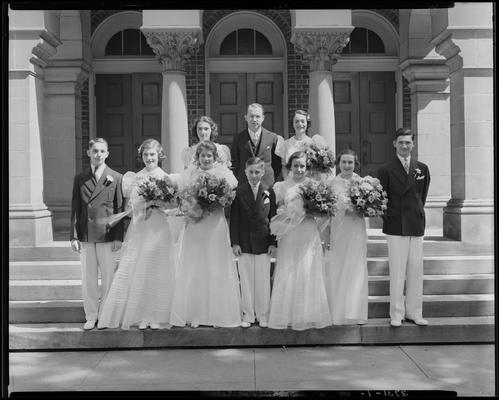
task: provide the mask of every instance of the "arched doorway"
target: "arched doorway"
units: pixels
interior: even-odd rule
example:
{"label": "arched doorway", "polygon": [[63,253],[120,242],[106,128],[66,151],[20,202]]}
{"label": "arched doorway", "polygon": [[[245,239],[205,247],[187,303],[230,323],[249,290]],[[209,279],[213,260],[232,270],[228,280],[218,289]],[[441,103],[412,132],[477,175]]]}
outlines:
{"label": "arched doorway", "polygon": [[219,124],[220,142],[230,144],[234,135],[246,127],[244,116],[248,105],[255,102],[262,104],[265,110],[264,127],[281,135],[287,131],[287,123],[284,111],[287,105],[286,84],[286,45],[282,34],[275,24],[266,17],[254,12],[237,12],[229,15],[219,21],[210,32],[206,41],[206,74],[207,112]]}
{"label": "arched doorway", "polygon": [[155,58],[153,52],[139,28],[142,24],[142,13],[133,11],[127,11],[110,16],[98,26],[92,37],[93,71],[91,87],[94,91],[95,101],[91,93],[93,117],[92,136],[104,137],[108,142],[110,154],[106,162],[112,168],[122,173],[139,168],[136,156],[137,149],[141,142],[148,138],[161,139],[161,115],[162,83],[161,66]]}
{"label": "arched doorway", "polygon": [[342,57],[333,68],[333,78],[336,132],[336,150],[340,151],[345,148],[352,148],[359,156],[361,175],[376,175],[379,167],[389,159],[393,151],[392,134],[401,123],[402,83],[399,70],[398,43],[398,35],[390,22],[375,12],[364,10],[352,10],[352,23],[355,27],[350,36],[350,42],[342,52]]}

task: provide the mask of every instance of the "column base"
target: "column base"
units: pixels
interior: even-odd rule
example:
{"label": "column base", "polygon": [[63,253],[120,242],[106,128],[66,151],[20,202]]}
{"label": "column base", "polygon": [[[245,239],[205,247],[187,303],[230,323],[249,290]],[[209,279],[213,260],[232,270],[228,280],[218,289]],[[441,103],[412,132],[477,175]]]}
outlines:
{"label": "column base", "polygon": [[30,205],[10,205],[9,214],[9,247],[34,247],[47,245],[53,241],[52,218],[52,214],[43,204],[36,206]]}
{"label": "column base", "polygon": [[466,200],[452,199],[451,198],[444,209],[443,218],[443,229],[444,237],[469,243],[476,244],[494,244],[494,207],[493,200],[489,199]]}
{"label": "column base", "polygon": [[47,206],[50,211],[52,215],[52,225],[53,229],[54,237],[64,237],[69,241],[70,226],[71,206],[66,204],[47,204]]}
{"label": "column base", "polygon": [[425,208],[426,224],[426,228],[434,230],[441,230],[443,233],[443,210],[447,205],[449,200],[449,196],[429,196],[426,201]]}

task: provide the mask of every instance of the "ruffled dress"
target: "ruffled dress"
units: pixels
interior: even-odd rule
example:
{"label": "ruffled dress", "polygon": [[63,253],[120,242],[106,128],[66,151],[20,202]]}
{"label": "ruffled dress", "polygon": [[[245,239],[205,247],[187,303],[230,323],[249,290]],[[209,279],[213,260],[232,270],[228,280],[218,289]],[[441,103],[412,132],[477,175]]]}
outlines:
{"label": "ruffled dress", "polygon": [[322,247],[318,227],[313,217],[307,216],[303,208],[303,201],[298,191],[298,184],[289,177],[285,181],[275,183],[274,189],[279,207],[277,215],[273,218],[270,225],[272,233],[276,235],[278,239],[276,266],[271,298],[270,312],[268,324],[270,328],[279,329],[291,328],[297,330],[303,330],[311,328],[322,328],[332,324],[327,297],[325,284]]}
{"label": "ruffled dress", "polygon": [[147,323],[168,324],[170,318],[171,304],[175,279],[175,254],[167,210],[159,209],[153,209],[151,215],[146,219],[145,201],[138,194],[138,183],[150,175],[157,177],[168,176],[160,167],[151,172],[142,171],[138,173],[128,172],[123,176],[123,192],[125,197],[129,198],[128,206],[132,208],[132,218],[121,249],[121,258],[110,289],[98,321],[98,328],[115,328],[120,327],[127,329],[142,322]]}
{"label": "ruffled dress", "polygon": [[[186,217],[185,228],[182,238],[170,322],[174,326],[197,325],[204,325],[224,327],[236,327],[241,325],[240,298],[240,290],[236,264],[230,245],[229,231],[222,207],[216,211],[203,217],[199,222],[193,222]],[[237,181],[233,174],[225,165],[216,163],[214,168],[208,171],[219,178],[225,178],[232,187],[237,187]],[[180,175],[181,188],[185,188],[194,182],[202,171],[192,165]]]}

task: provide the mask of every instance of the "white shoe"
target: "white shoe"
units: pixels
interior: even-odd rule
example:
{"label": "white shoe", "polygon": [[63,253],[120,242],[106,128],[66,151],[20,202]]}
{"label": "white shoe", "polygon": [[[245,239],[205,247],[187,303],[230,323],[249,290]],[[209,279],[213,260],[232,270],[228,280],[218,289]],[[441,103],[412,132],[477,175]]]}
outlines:
{"label": "white shoe", "polygon": [[160,328],[160,325],[157,323],[151,323],[150,326],[150,328],[156,330]]}
{"label": "white shoe", "polygon": [[265,328],[268,327],[268,322],[264,321],[260,321],[259,324],[259,325],[261,328]]}
{"label": "white shoe", "polygon": [[422,318],[413,319],[405,318],[408,319],[408,320],[413,322],[417,325],[423,326],[427,326],[429,324],[428,321]]}
{"label": "white shoe", "polygon": [[250,327],[252,325],[248,322],[244,321],[241,322],[241,327],[246,328]]}
{"label": "white shoe", "polygon": [[196,328],[200,326],[197,324],[191,324],[192,329],[193,328]]}
{"label": "white shoe", "polygon": [[96,320],[87,320],[83,327],[84,330],[90,330],[94,328],[96,324]]}
{"label": "white shoe", "polygon": [[390,325],[393,327],[400,327],[401,325],[401,320],[395,319],[394,319],[390,321]]}
{"label": "white shoe", "polygon": [[147,328],[147,323],[145,322],[141,322],[139,325],[138,329],[143,330]]}

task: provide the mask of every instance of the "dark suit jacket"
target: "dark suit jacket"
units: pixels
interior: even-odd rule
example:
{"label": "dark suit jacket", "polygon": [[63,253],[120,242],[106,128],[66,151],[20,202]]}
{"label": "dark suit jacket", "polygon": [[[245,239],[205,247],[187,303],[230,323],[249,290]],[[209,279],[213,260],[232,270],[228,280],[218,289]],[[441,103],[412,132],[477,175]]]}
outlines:
{"label": "dark suit jacket", "polygon": [[424,207],[430,182],[430,175],[428,166],[423,163],[418,161],[411,157],[409,174],[406,173],[399,159],[395,156],[392,161],[386,164],[380,168],[378,174],[381,184],[388,195],[388,201],[386,213],[383,217],[383,232],[388,235],[409,236],[423,236],[425,227],[425,214]]}
{"label": "dark suit jacket", "polygon": [[[276,213],[276,204],[274,192],[261,183],[259,187],[256,200],[254,198],[253,192],[248,181],[237,187],[236,196],[231,206],[230,221],[230,231],[231,245],[239,245],[243,253],[256,254],[267,253],[269,245],[276,245],[276,240],[275,236],[271,235],[269,226],[270,220]],[[266,198],[270,200],[264,204]]]}
{"label": "dark suit jacket", "polygon": [[[121,221],[111,229],[106,228],[107,217],[123,211],[122,175],[106,166],[97,184],[93,183],[91,169],[89,168],[76,175],[74,179],[72,198],[71,221],[71,235],[70,240],[78,239],[83,242],[109,242],[115,240],[123,241],[124,229]],[[106,179],[108,175],[113,178],[112,183]]]}
{"label": "dark suit jacket", "polygon": [[232,167],[239,184],[246,182],[247,178],[245,174],[245,163],[249,158],[257,156],[265,162],[265,173],[261,181],[264,184],[269,187],[273,185],[282,169],[281,158],[274,153],[278,142],[278,136],[274,133],[262,128],[259,142],[254,152],[248,130],[246,129],[235,136],[231,148]]}

